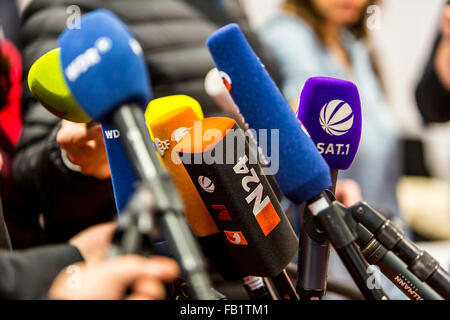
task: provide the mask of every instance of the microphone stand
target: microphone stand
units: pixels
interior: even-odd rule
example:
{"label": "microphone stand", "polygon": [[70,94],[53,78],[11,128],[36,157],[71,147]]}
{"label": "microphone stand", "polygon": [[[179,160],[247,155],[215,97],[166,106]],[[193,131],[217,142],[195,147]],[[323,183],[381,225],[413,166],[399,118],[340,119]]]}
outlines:
{"label": "microphone stand", "polygon": [[194,298],[202,300],[215,299],[216,295],[212,291],[212,286],[199,248],[184,219],[181,201],[167,171],[163,168],[158,159],[144,120],[144,115],[140,106],[136,105],[124,105],[112,114],[112,122],[121,133],[120,137],[131,164],[138,178],[142,182],[141,187],[147,190],[153,194],[154,204],[151,211],[147,211],[146,215],[151,215],[163,232],[170,248],[184,275]]}
{"label": "microphone stand", "polygon": [[396,255],[406,264],[409,271],[419,279],[427,284],[446,300],[450,300],[450,275],[440,265],[438,261],[425,251],[420,249],[410,240],[405,236],[404,232],[398,228],[388,219],[364,202],[360,202],[347,209],[352,217],[360,223],[372,233],[377,241],[388,250],[392,251]]}
{"label": "microphone stand", "polygon": [[436,292],[425,283],[418,279],[413,273],[409,271],[406,264],[392,252],[388,250],[377,241],[372,233],[369,232],[365,227],[358,223],[357,231],[358,235],[357,243],[360,248],[361,252],[368,262],[369,264],[378,266],[382,272],[393,283],[406,295],[412,300],[443,300]]}
{"label": "microphone stand", "polygon": [[334,201],[334,196],[329,192],[324,191],[314,199],[310,200],[307,205],[314,218],[319,224],[320,228],[325,231],[327,237],[330,241],[364,297],[369,300],[383,300],[388,299],[386,295],[382,290],[375,287],[369,288],[368,284],[370,280],[367,270],[369,265],[360,252],[355,242],[357,238],[356,223],[353,219],[349,219],[344,209]]}
{"label": "microphone stand", "polygon": [[[419,249],[415,244],[405,237],[404,233],[399,229],[388,219],[364,202],[360,202],[348,208],[336,201],[328,191],[328,197],[325,193],[308,204],[314,217],[325,231],[328,238],[333,245],[361,291],[366,298],[385,299],[384,293],[380,298],[379,294],[383,291],[368,288],[369,281],[367,269],[368,264],[361,253],[372,263],[377,264],[385,275],[410,298],[416,300],[428,299],[433,300],[450,299],[450,276],[431,255],[424,251]],[[355,242],[359,244],[360,251],[355,249]],[[401,284],[406,281],[407,287]]]}
{"label": "microphone stand", "polygon": [[139,185],[125,208],[120,214],[118,220],[118,224],[114,233],[112,241],[112,247],[108,254],[109,258],[121,255],[134,254],[138,254],[146,257],[151,255],[153,248],[151,239],[152,235],[155,231],[154,220],[154,214],[147,214],[154,211],[154,202],[153,195],[148,189]]}

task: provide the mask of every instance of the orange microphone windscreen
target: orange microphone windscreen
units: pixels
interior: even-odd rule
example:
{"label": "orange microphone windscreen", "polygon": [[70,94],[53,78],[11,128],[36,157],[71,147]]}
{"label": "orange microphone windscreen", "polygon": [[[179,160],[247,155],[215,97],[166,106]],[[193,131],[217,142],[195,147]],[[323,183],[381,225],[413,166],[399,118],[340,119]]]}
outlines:
{"label": "orange microphone windscreen", "polygon": [[202,120],[197,113],[188,105],[171,110],[155,119],[150,119],[146,116],[147,124],[151,129],[157,148],[166,167],[170,173],[174,181],[183,200],[186,218],[194,234],[199,237],[207,236],[219,232],[217,227],[204,204],[176,152],[172,152],[173,148],[188,129],[194,126],[194,121]]}

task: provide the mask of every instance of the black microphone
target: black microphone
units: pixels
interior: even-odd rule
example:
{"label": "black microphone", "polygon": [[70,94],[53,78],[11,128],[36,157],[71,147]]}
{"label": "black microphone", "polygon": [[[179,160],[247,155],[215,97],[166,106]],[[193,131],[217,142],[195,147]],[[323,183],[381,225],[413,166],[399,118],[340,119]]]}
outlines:
{"label": "black microphone", "polygon": [[257,152],[250,150],[250,146],[244,132],[237,125],[234,119],[219,117],[199,120],[186,134],[176,147],[182,162],[233,255],[241,268],[245,273],[256,276],[271,277],[276,287],[288,295],[282,297],[287,298],[298,299],[285,274],[284,269],[295,255],[297,238],[269,183],[264,175],[258,161]]}
{"label": "black microphone", "polygon": [[243,285],[251,299],[260,300],[272,300],[262,278],[249,276],[240,270],[215,224],[182,163],[176,153],[172,152],[174,147],[187,131],[197,121],[203,119],[203,113],[199,104],[193,98],[183,95],[177,95],[155,99],[150,102],[146,111],[146,122],[157,146],[161,158],[172,177],[183,200],[186,219],[198,241],[203,253],[224,280],[231,281],[244,279]]}

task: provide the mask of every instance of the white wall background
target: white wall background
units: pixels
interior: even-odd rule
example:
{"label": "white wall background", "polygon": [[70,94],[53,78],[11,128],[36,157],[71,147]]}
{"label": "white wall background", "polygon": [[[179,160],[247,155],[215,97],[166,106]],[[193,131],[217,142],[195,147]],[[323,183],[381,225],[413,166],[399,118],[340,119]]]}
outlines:
{"label": "white wall background", "polygon": [[[425,128],[422,123],[414,98],[414,90],[419,76],[422,71],[438,29],[442,8],[446,1],[442,0],[382,0],[379,12],[379,22],[370,33],[370,39],[380,67],[381,74],[386,90],[386,94],[392,108],[401,132],[406,137],[421,138],[425,143],[426,161],[433,175],[450,181],[450,123],[435,125]],[[257,28],[275,14],[283,0],[240,0],[247,12],[251,25]]]}

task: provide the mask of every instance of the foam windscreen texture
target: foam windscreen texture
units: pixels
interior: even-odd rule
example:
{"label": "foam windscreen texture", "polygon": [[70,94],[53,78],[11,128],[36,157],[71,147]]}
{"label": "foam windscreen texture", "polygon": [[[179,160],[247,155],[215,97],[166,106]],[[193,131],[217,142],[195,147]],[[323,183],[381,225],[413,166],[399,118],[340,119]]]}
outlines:
{"label": "foam windscreen texture", "polygon": [[[250,147],[245,135],[233,119],[222,117],[215,117],[204,119],[187,133],[175,148],[197,190],[220,231],[223,238],[242,271],[250,275],[271,277],[279,274],[283,270],[296,254],[298,249],[298,240],[281,206],[266,177],[261,174],[261,166]],[[203,134],[195,133],[201,128]]]}
{"label": "foam windscreen texture", "polygon": [[[152,120],[146,116],[146,121],[155,138],[155,142],[159,147],[164,164],[171,175],[184,203],[185,215],[193,232],[197,236],[206,236],[215,233],[219,231],[216,226],[198,193],[183,165],[179,159],[178,154],[172,151],[174,146],[179,142],[176,140],[181,138],[182,134],[190,128],[194,126],[194,121],[202,120],[187,103],[186,105],[169,111],[165,114],[161,114],[158,118]],[[155,106],[150,103],[149,107],[154,111]]]}
{"label": "foam windscreen texture", "polygon": [[28,84],[31,94],[49,111],[59,117],[73,122],[86,123],[92,121],[89,117],[77,103],[74,99],[69,89],[66,84],[61,70],[60,61],[60,49],[56,48],[46,53],[33,63],[28,74]]}
{"label": "foam windscreen texture", "polygon": [[[224,81],[228,82],[230,93],[249,127],[258,131],[262,129],[267,130],[268,144],[264,146],[258,142],[263,151],[270,157],[277,151],[279,160],[278,170],[275,174],[275,178],[284,194],[295,203],[301,203],[318,194],[332,185],[328,165],[318,151],[315,145],[302,127],[300,123],[259,59],[253,51],[238,25],[230,24],[219,29],[207,39],[207,44],[217,68],[223,73]],[[278,130],[279,138],[279,143],[273,144],[278,148],[272,151],[271,137],[276,138],[270,129]],[[272,168],[277,168],[272,162]]]}
{"label": "foam windscreen texture", "polygon": [[326,77],[313,77],[306,81],[301,93],[297,114],[298,119],[302,122],[309,132],[319,151],[325,159],[329,166],[334,169],[346,169],[350,167],[356,155],[360,141],[362,128],[361,109],[361,104],[358,90],[355,84],[349,81]]}
{"label": "foam windscreen texture", "polygon": [[204,115],[201,107],[198,101],[191,97],[183,94],[177,95],[172,95],[154,99],[149,102],[145,111],[145,118],[152,140],[155,138],[152,130],[150,124],[151,123],[162,116],[164,116],[171,111],[179,108],[188,106],[195,114],[198,119],[197,120],[203,119]]}
{"label": "foam windscreen texture", "polygon": [[82,27],[78,29],[66,29],[59,38],[58,43],[61,50],[61,64],[65,79],[76,101],[91,118],[96,121],[101,121],[122,104],[133,103],[140,105],[144,109],[151,97],[150,86],[146,65],[144,60],[142,48],[123,22],[108,10],[98,9],[82,16],[80,22]]}

